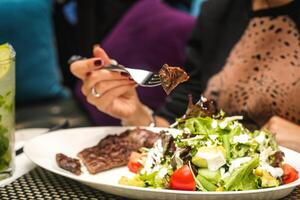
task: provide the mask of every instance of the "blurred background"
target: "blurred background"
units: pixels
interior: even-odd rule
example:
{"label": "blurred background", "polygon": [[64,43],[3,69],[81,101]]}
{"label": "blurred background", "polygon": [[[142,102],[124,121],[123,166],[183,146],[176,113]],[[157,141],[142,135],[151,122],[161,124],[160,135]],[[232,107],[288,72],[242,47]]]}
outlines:
{"label": "blurred background", "polygon": [[[108,53],[110,57],[127,66],[139,67],[157,71],[165,63],[178,66],[183,66],[185,58],[185,47],[195,24],[195,20],[200,11],[202,0],[85,0],[0,0],[0,43],[9,42],[15,49],[17,54],[16,61],[16,115],[17,129],[35,127],[51,127],[63,122],[67,118],[70,122],[72,127],[102,125],[119,125],[118,121],[97,111],[97,109],[87,104],[80,90],[80,82],[69,72],[68,59],[73,55],[92,56],[92,46],[99,43]],[[158,108],[165,98],[164,92],[159,88],[155,88],[144,90],[139,88],[138,91],[142,101],[153,109]]]}

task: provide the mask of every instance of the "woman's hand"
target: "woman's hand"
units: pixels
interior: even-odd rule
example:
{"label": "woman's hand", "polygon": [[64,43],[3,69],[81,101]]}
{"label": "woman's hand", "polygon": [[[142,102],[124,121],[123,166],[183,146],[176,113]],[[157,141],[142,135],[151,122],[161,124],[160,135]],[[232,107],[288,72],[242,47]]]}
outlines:
{"label": "woman's hand", "polygon": [[144,106],[140,101],[137,95],[135,82],[129,79],[128,75],[117,72],[112,72],[104,69],[104,68],[112,62],[103,49],[96,45],[93,50],[94,58],[74,62],[70,67],[72,73],[77,77],[83,81],[82,92],[86,97],[88,102],[96,107],[101,111],[114,117],[120,119],[128,125],[148,125],[151,121],[152,117]]}
{"label": "woman's hand", "polygon": [[266,129],[276,134],[276,139],[280,145],[296,150],[296,151],[300,152],[300,126],[293,123],[277,116],[273,116],[263,127],[263,129]]}

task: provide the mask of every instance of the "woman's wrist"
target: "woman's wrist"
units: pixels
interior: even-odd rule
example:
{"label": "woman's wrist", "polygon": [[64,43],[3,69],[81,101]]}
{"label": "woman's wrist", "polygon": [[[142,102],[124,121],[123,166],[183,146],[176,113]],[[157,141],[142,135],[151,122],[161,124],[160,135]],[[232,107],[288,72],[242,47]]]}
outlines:
{"label": "woman's wrist", "polygon": [[124,126],[155,126],[155,118],[153,114],[153,112],[148,106],[141,104],[140,103],[137,107],[136,111],[132,116],[121,120],[121,124]]}

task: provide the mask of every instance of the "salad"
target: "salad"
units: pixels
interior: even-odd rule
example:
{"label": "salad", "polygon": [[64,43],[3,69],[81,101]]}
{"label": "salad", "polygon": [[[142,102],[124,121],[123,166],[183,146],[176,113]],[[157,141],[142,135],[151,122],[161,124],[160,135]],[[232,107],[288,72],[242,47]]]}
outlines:
{"label": "salad", "polygon": [[180,190],[201,191],[235,191],[250,190],[274,187],[292,182],[298,179],[298,171],[288,164],[284,163],[284,154],[279,148],[273,134],[267,131],[263,130],[250,131],[239,122],[243,117],[237,116],[226,117],[223,112],[217,112],[213,102],[202,97],[198,103],[193,104],[190,96],[189,105],[186,114],[172,126],[180,131],[176,133],[161,132],[161,139],[158,140],[151,149],[142,148],[139,152],[132,152],[128,166],[130,171],[137,174],[132,178],[122,177],[119,181],[120,184],[143,187]]}

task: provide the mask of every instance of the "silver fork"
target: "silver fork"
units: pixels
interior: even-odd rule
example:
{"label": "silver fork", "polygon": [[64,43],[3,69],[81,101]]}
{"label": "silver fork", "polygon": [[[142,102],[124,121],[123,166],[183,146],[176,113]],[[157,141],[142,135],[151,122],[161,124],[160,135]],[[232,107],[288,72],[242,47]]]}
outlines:
{"label": "silver fork", "polygon": [[161,85],[161,81],[159,75],[156,73],[150,71],[139,69],[134,69],[125,67],[119,64],[112,64],[110,65],[109,65],[104,68],[103,69],[111,71],[115,71],[122,72],[129,74],[132,79],[139,85],[143,87],[155,87]]}
{"label": "silver fork", "polygon": [[[156,73],[149,71],[140,69],[136,69],[128,68],[116,63],[116,61],[114,61],[114,63],[103,68],[104,69],[112,71],[123,72],[129,74],[132,79],[139,85],[143,87],[155,87],[161,85],[161,81],[159,75]],[[74,62],[80,60],[86,59],[87,58],[78,55],[74,55],[68,60],[68,64],[70,65]]]}

